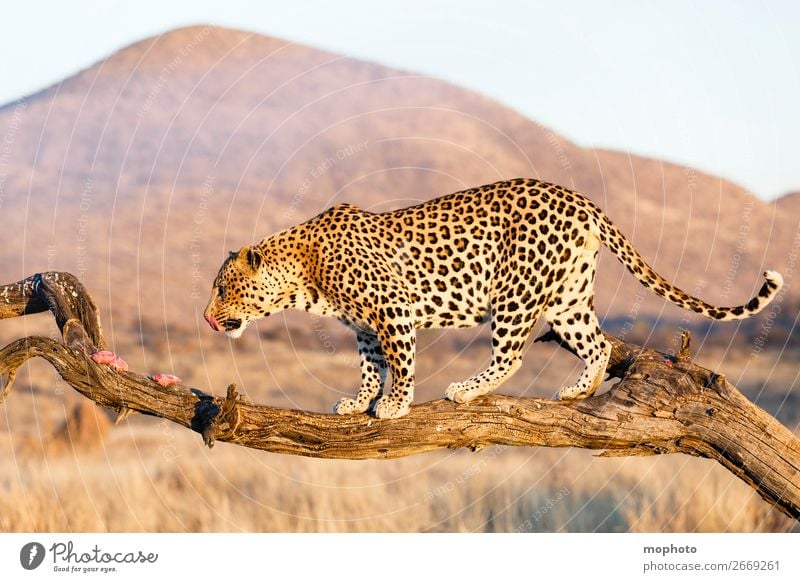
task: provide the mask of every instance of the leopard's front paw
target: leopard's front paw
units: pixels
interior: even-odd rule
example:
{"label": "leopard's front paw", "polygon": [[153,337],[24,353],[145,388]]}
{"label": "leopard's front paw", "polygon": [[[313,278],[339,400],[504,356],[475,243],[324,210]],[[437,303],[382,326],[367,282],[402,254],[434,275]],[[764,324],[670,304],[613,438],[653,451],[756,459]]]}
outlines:
{"label": "leopard's front paw", "polygon": [[395,419],[406,415],[409,412],[411,401],[399,401],[388,396],[382,396],[377,402],[374,409],[375,415],[377,418],[384,419]]}
{"label": "leopard's front paw", "polygon": [[588,389],[577,385],[563,387],[559,392],[559,400],[577,400],[584,399],[591,396],[592,392]]}
{"label": "leopard's front paw", "polygon": [[341,415],[346,415],[362,413],[366,411],[369,405],[369,402],[361,403],[354,399],[348,398],[342,398],[334,405],[333,409],[334,413]]}
{"label": "leopard's front paw", "polygon": [[466,388],[462,382],[454,382],[449,385],[445,393],[445,397],[450,400],[459,403],[467,402],[472,398],[469,398],[469,391],[467,387]]}
{"label": "leopard's front paw", "polygon": [[446,398],[458,403],[466,403],[471,401],[478,397],[493,391],[491,386],[469,381],[451,383],[445,393]]}

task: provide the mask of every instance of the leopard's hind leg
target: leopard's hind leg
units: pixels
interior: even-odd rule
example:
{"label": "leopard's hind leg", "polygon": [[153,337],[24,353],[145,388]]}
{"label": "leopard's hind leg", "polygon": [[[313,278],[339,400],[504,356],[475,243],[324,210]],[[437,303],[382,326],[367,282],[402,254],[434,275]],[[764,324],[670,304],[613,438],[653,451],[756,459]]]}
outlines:
{"label": "leopard's hind leg", "polygon": [[498,387],[508,378],[518,370],[521,365],[523,349],[534,322],[532,318],[526,321],[515,321],[524,317],[520,315],[507,315],[503,312],[494,312],[492,318],[492,359],[487,368],[464,381],[452,383],[447,389],[445,394],[448,399],[461,403],[468,402],[479,396],[489,393]]}
{"label": "leopard's hind leg", "polygon": [[585,398],[593,394],[602,382],[611,353],[611,344],[605,338],[600,328],[594,308],[594,280],[599,246],[593,238],[580,252],[573,271],[566,278],[556,293],[545,314],[546,319],[553,329],[575,352],[584,362],[585,367],[577,381],[574,385],[563,387],[558,394],[561,399],[576,399]]}
{"label": "leopard's hind leg", "polygon": [[487,368],[464,381],[453,383],[446,389],[446,398],[461,403],[468,402],[479,396],[489,393],[498,387],[518,370],[522,363],[523,348],[542,309],[542,302],[530,292],[527,282],[514,287],[509,286],[500,292],[492,305],[491,312],[492,358]]}

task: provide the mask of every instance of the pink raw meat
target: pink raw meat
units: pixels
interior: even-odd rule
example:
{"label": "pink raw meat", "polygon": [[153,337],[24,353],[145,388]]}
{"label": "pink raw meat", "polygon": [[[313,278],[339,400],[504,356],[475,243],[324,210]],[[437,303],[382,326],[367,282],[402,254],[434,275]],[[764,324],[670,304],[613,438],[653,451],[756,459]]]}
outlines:
{"label": "pink raw meat", "polygon": [[176,384],[180,384],[182,382],[181,378],[171,374],[160,373],[151,376],[151,379],[160,385],[166,387]]}
{"label": "pink raw meat", "polygon": [[115,353],[111,351],[98,351],[91,355],[92,360],[100,364],[107,365],[116,371],[128,371],[128,364],[120,357]]}

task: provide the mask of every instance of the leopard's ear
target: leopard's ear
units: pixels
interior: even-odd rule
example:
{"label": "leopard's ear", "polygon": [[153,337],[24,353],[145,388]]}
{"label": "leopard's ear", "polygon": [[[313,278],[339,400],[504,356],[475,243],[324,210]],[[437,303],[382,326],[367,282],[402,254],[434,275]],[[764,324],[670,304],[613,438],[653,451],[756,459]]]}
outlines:
{"label": "leopard's ear", "polygon": [[246,259],[251,269],[255,272],[259,270],[262,265],[264,261],[264,256],[260,249],[256,247],[251,247],[246,249]]}
{"label": "leopard's ear", "polygon": [[237,252],[232,252],[230,256],[235,256],[235,259],[238,264],[249,267],[253,272],[257,272],[266,262],[266,257],[263,252],[258,246],[248,247],[247,246],[242,248]]}

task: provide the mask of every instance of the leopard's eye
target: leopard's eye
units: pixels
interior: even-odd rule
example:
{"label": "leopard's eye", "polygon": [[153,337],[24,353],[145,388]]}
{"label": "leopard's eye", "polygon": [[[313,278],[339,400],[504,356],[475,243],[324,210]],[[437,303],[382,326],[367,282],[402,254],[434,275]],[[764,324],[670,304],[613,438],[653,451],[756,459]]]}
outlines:
{"label": "leopard's eye", "polygon": [[217,288],[219,297],[223,300],[225,299],[226,287],[220,284]]}

